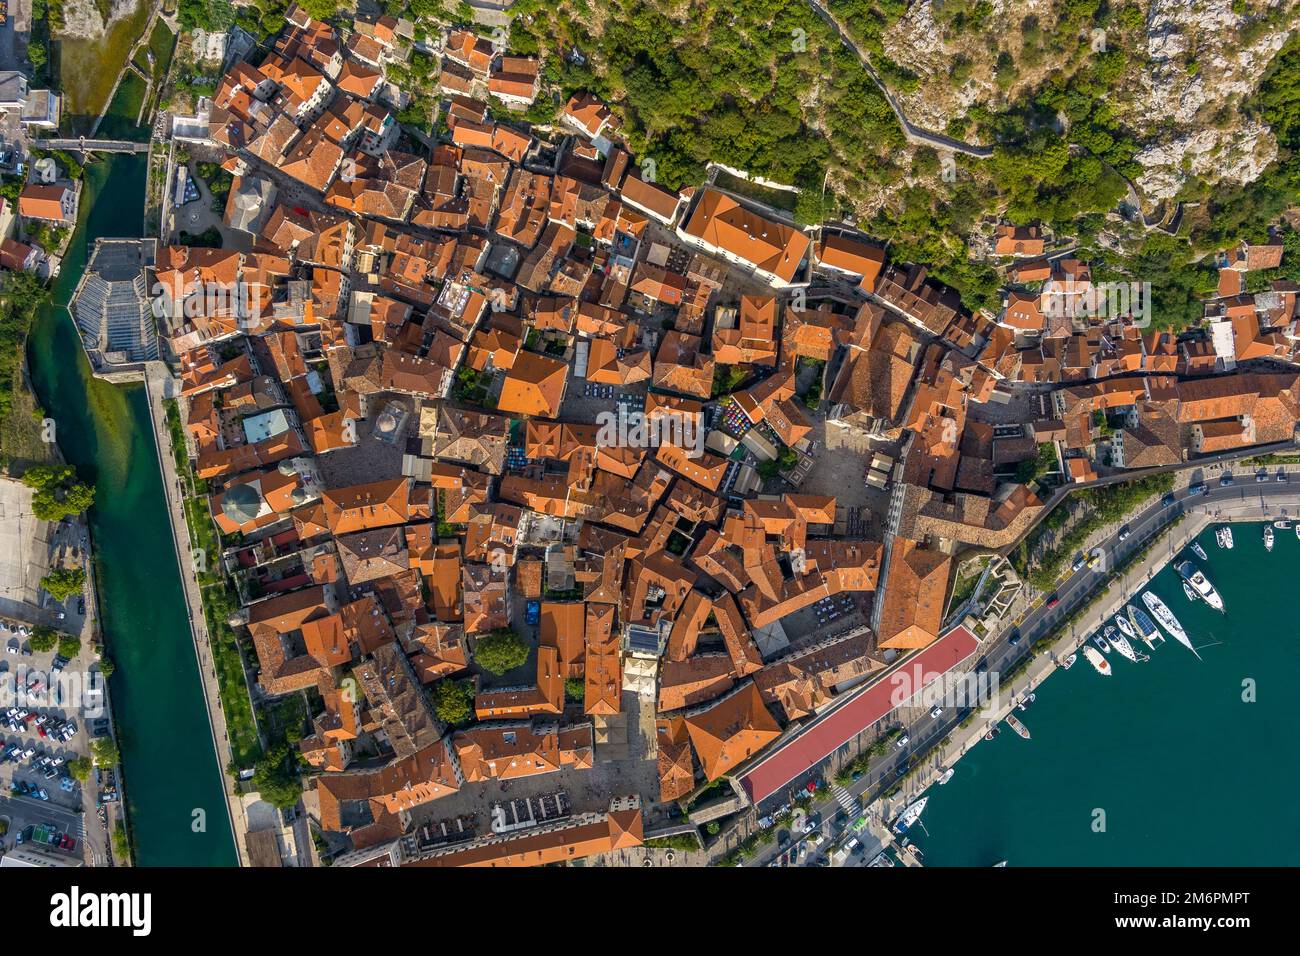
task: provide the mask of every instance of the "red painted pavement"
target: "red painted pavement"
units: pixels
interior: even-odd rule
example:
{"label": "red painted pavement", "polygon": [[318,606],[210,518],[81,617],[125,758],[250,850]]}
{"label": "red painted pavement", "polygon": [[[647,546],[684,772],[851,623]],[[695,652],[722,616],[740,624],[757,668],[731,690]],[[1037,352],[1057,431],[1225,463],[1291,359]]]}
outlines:
{"label": "red painted pavement", "polygon": [[979,641],[966,628],[958,626],[928,647],[907,659],[896,669],[859,693],[848,702],[813,723],[799,735],[772,753],[741,777],[741,782],[753,803],[757,805],[815,766],[862,731],[895,710],[894,696],[900,685],[900,674],[908,675],[915,687],[909,698],[939,677],[966,661],[979,648]]}

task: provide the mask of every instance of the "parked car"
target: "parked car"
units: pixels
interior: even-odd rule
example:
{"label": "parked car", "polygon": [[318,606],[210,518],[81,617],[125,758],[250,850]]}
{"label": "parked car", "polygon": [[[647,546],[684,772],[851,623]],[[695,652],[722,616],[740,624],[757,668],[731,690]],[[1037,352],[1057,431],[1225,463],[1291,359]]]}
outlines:
{"label": "parked car", "polygon": [[1189,495],[1205,495],[1209,493],[1209,486],[1204,482],[1197,482],[1189,486],[1188,491]]}
{"label": "parked car", "polygon": [[942,707],[936,704],[930,711],[931,718],[937,719],[942,715],[943,711]]}
{"label": "parked car", "polygon": [[1045,603],[1045,606],[1050,609],[1056,607],[1060,602],[1059,594],[1055,592],[1049,595]]}
{"label": "parked car", "polygon": [[900,750],[906,747],[910,742],[910,735],[904,734],[895,741],[895,746]]}
{"label": "parked car", "polygon": [[1288,482],[1288,477],[1286,473],[1282,471],[1278,471],[1274,479],[1278,482]]}
{"label": "parked car", "polygon": [[1127,524],[1120,528],[1117,540],[1122,542],[1128,538],[1131,534],[1131,530]]}
{"label": "parked car", "polygon": [[1162,506],[1167,507],[1174,505],[1176,502],[1176,497],[1174,493],[1171,492],[1164,495],[1162,499]]}
{"label": "parked car", "polygon": [[1224,472],[1220,478],[1220,485],[1227,486],[1233,484],[1235,477],[1232,472]]}

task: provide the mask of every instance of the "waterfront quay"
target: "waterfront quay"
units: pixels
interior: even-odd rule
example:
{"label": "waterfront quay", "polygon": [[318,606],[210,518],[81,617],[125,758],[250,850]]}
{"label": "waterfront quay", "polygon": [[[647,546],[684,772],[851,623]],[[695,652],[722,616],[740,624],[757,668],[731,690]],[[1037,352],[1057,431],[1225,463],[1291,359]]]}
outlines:
{"label": "waterfront quay", "polygon": [[[1100,548],[1103,556],[1099,566],[1066,571],[1055,587],[1058,602],[1049,608],[1041,596],[1030,601],[1022,612],[1004,619],[962,666],[968,674],[978,669],[999,677],[998,693],[986,708],[946,707],[936,716],[926,707],[906,706],[894,714],[909,743],[904,747],[890,747],[863,775],[846,787],[833,783],[807,809],[827,822],[842,811],[851,817],[860,812],[867,818],[867,829],[858,835],[864,845],[863,862],[896,841],[887,824],[1010,713],[1023,696],[1033,691],[1061,662],[1131,598],[1210,524],[1228,521],[1246,522],[1300,515],[1300,466],[1288,464],[1267,469],[1267,481],[1257,482],[1254,469],[1238,468],[1230,485],[1220,484],[1223,473],[1233,471],[1233,461],[1197,467],[1184,475],[1170,505],[1156,497],[1137,512],[1096,532],[1083,549]],[[762,866],[798,847],[808,836],[791,827],[790,841],[760,846],[747,865]],[[720,854],[755,831],[757,818],[784,799],[784,792],[753,811],[717,850]],[[811,765],[793,785],[833,770],[824,763]],[[1069,617],[1103,586],[1107,593],[1072,622]],[[1207,493],[1194,495],[1188,488],[1204,481]],[[911,851],[898,847],[900,861],[912,863]],[[1034,644],[1054,635],[1053,642],[1034,653]],[[1112,570],[1131,561],[1118,576]],[[1286,481],[1276,481],[1278,471],[1288,476]],[[1137,561],[1131,557],[1150,547]]]}
{"label": "waterfront quay", "polygon": [[[1159,537],[1152,549],[1118,575],[1106,580],[1107,594],[1064,629],[1056,640],[1008,682],[1001,685],[997,700],[965,727],[933,726],[911,732],[915,741],[930,748],[924,755],[925,769],[909,776],[898,792],[873,809],[873,815],[887,820],[922,793],[1012,711],[1023,697],[1031,692],[1129,601],[1136,599],[1146,585],[1209,526],[1229,522],[1256,522],[1300,515],[1300,471],[1293,465],[1270,471],[1267,482],[1256,482],[1253,474],[1237,474],[1232,485],[1223,486],[1212,474],[1207,495],[1192,495],[1184,490],[1174,505],[1166,507],[1157,502],[1128,524],[1134,535],[1124,543],[1132,545],[1124,554],[1132,553]],[[991,671],[1009,671],[1035,641],[1059,624],[1043,626],[1040,622],[1021,621],[1022,640],[1014,648],[1006,644],[993,648],[986,657]],[[1075,591],[1072,607],[1082,602],[1094,589]],[[1278,483],[1273,476],[1280,469],[1289,479]],[[1169,527],[1180,515],[1183,519],[1170,532]],[[1112,534],[1107,550],[1118,543]],[[1144,535],[1134,530],[1141,523]],[[1081,658],[1076,666],[1089,666]]]}

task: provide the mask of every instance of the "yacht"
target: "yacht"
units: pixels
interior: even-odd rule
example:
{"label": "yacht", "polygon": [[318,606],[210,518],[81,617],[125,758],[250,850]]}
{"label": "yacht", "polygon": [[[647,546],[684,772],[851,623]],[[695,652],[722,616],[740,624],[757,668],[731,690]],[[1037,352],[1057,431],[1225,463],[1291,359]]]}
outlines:
{"label": "yacht", "polygon": [[893,825],[894,830],[900,834],[906,833],[919,819],[928,801],[928,797],[922,797],[910,805],[902,812]]}
{"label": "yacht", "polygon": [[1130,621],[1138,636],[1147,644],[1149,648],[1154,649],[1156,643],[1164,643],[1165,639],[1145,611],[1133,605],[1129,605],[1127,609]]}
{"label": "yacht", "polygon": [[1012,714],[1008,714],[1005,719],[1007,724],[1020,736],[1025,739],[1030,739],[1030,733],[1027,727]]}
{"label": "yacht", "polygon": [[1160,598],[1150,591],[1144,591],[1142,595],[1142,599],[1157,621],[1177,640],[1199,657],[1187,634],[1174,614]]}
{"label": "yacht", "polygon": [[1263,532],[1264,546],[1265,544],[1266,551],[1271,552],[1274,544],[1274,531],[1272,525],[1265,525]]}
{"label": "yacht", "polygon": [[1233,549],[1233,540],[1232,531],[1230,526],[1225,525],[1216,530],[1216,540],[1220,548],[1229,549]]}
{"label": "yacht", "polygon": [[1110,638],[1112,646],[1120,655],[1133,662],[1137,663],[1139,659],[1137,654],[1125,636],[1111,633]]}
{"label": "yacht", "polygon": [[1111,647],[1106,637],[1102,634],[1096,634],[1092,637],[1092,641],[1095,646],[1104,653],[1109,654]]}
{"label": "yacht", "polygon": [[1196,556],[1202,560],[1208,560],[1207,554],[1199,543],[1200,542],[1192,542],[1191,549]]}
{"label": "yacht", "polygon": [[1185,586],[1190,586],[1208,605],[1217,610],[1224,611],[1224,603],[1221,596],[1202,571],[1197,568],[1191,561],[1184,561],[1176,566],[1176,571],[1182,578]]}
{"label": "yacht", "polygon": [[1092,647],[1086,645],[1081,649],[1085,657],[1099,673],[1105,676],[1110,676],[1112,672],[1110,664],[1102,654]]}

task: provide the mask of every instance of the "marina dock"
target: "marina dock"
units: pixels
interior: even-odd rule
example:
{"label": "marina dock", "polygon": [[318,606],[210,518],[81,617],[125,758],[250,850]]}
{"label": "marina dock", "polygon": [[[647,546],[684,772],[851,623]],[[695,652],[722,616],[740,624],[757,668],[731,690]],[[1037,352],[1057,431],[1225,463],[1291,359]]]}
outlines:
{"label": "marina dock", "polygon": [[[924,758],[924,769],[910,774],[897,794],[876,804],[887,820],[923,794],[944,771],[954,766],[985,734],[1015,712],[1016,704],[1037,686],[1131,600],[1135,599],[1162,568],[1180,555],[1208,527],[1229,522],[1258,522],[1300,516],[1300,476],[1292,475],[1292,485],[1284,494],[1258,495],[1248,479],[1238,478],[1239,497],[1206,501],[1190,498],[1185,505],[1185,517],[1172,528],[1156,532],[1156,547],[1119,575],[1100,585],[1107,593],[1072,624],[1063,625],[1056,641],[1034,659],[1010,681],[1001,685],[996,705],[981,711],[968,725],[952,729],[945,745],[935,748]],[[1088,666],[1081,658],[1075,666]],[[1002,734],[1011,732],[1003,726]],[[1020,624],[1013,620],[1008,627]]]}

